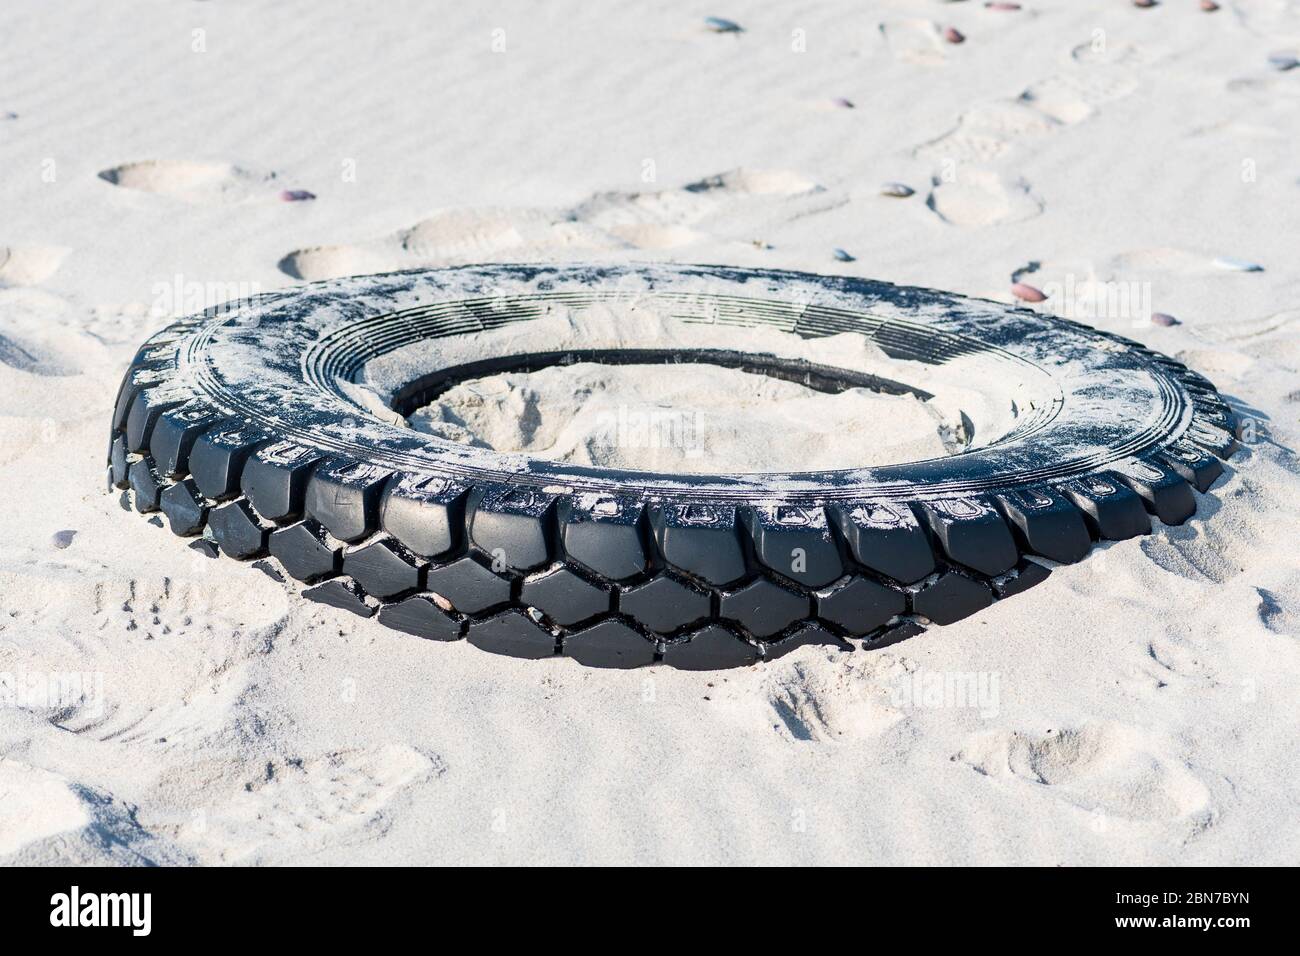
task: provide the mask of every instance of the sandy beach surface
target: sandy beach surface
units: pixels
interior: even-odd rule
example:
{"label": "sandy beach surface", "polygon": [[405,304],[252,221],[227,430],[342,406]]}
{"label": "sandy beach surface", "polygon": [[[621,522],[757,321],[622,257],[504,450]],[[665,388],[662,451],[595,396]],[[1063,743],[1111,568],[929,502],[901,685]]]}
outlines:
{"label": "sandy beach surface", "polygon": [[[1300,2],[1227,0],[1213,13],[1188,0],[1141,9],[1123,1],[1025,0],[1017,11],[933,0],[808,4],[386,3],[66,0],[0,7],[0,827],[0,863],[473,863],[1289,864],[1300,860],[1300,518],[1300,228],[1300,67]],[[203,556],[103,491],[110,404],[136,345],[175,316],[229,298],[341,275],[475,261],[720,262],[864,276],[1010,301],[1015,280],[1048,294],[1038,307],[1135,338],[1209,376],[1245,419],[1244,447],[1186,525],[1104,547],[1020,597],[875,653],[805,648],[769,666],[719,673],[587,670],[566,659],[530,663],[421,640],[298,598],[299,588],[250,566]],[[695,369],[670,399],[688,405],[693,381],[725,432],[727,410],[803,398],[706,382]],[[879,440],[925,448],[940,439],[925,412],[901,406]],[[842,462],[845,453],[798,434],[772,456]],[[561,418],[575,388],[569,372],[532,384]],[[854,442],[874,441],[860,414],[890,415],[883,398],[839,418]],[[728,453],[752,463],[763,434],[734,432]],[[730,17],[743,31],[708,30],[706,16]],[[509,421],[479,411],[508,443]],[[1099,309],[1083,289],[1111,294]]]}

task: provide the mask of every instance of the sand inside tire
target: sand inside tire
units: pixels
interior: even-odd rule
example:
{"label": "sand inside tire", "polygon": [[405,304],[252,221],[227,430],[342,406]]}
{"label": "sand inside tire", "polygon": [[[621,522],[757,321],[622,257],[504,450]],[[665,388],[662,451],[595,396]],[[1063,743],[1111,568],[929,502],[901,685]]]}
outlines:
{"label": "sand inside tire", "polygon": [[608,366],[592,362],[522,373],[505,373],[461,383],[407,418],[413,429],[477,446],[583,465],[624,469],[719,474],[744,472],[826,470],[927,459],[951,453],[960,423],[947,422],[933,405],[911,395],[889,395],[857,387],[833,395],[750,372],[707,365],[644,365]]}

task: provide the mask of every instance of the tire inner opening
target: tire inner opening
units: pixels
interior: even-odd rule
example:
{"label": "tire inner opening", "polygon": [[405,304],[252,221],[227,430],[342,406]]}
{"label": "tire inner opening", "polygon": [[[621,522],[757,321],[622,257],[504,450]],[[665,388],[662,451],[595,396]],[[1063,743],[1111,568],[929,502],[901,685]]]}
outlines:
{"label": "tire inner opening", "polygon": [[585,349],[494,357],[441,369],[413,380],[393,395],[392,406],[415,430],[477,447],[588,466],[634,470],[718,474],[772,471],[831,470],[935,458],[964,451],[973,439],[974,425],[962,411],[934,402],[931,392],[872,374],[794,358],[721,349]]}

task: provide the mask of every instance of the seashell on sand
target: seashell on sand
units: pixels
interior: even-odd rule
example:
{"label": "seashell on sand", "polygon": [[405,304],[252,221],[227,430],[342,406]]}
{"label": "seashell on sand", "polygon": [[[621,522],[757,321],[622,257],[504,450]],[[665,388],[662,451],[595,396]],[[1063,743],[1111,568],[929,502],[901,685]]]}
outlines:
{"label": "seashell on sand", "polygon": [[725,18],[709,16],[705,18],[704,22],[707,29],[713,32],[720,33],[736,33],[743,32],[743,28],[736,22]]}
{"label": "seashell on sand", "polygon": [[1020,282],[1012,283],[1011,290],[1012,294],[1017,298],[1023,301],[1031,303],[1039,303],[1044,301],[1048,298],[1040,289],[1025,283]]}

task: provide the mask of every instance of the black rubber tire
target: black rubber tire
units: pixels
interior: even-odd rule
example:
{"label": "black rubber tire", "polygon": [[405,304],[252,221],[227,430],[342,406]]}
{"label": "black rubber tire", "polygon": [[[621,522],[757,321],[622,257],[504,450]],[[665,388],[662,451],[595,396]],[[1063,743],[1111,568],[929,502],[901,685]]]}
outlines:
{"label": "black rubber tire", "polygon": [[[704,266],[484,266],[361,277],[304,286],[180,321],[150,338],[133,360],[115,404],[108,459],[109,482],[144,512],[161,510],[178,535],[202,535],[238,561],[270,556],[308,587],[304,596],[440,642],[464,638],[486,650],[528,658],[567,656],[594,667],[634,667],[659,662],[687,669],[729,668],[779,656],[805,644],[884,646],[918,630],[918,619],[947,625],[1045,579],[1049,562],[1077,562],[1098,539],[1122,539],[1150,531],[1150,515],[1169,525],[1187,520],[1236,447],[1234,416],[1208,381],[1174,361],[1121,337],[1022,308],[864,280]],[[407,343],[529,320],[557,301],[568,307],[626,296],[665,298],[702,321],[773,327],[807,337],[859,331],[892,357],[938,366],[980,352],[1034,371],[1041,393],[1007,434],[983,447],[941,459],[850,471],[768,475],[665,475],[597,469],[468,449],[381,419],[355,402],[345,389],[366,362]],[[853,371],[736,350],[659,353],[647,348],[499,356],[427,373],[394,393],[393,407],[404,414],[464,377],[576,360],[712,362],[793,379],[819,389],[919,390]]]}

